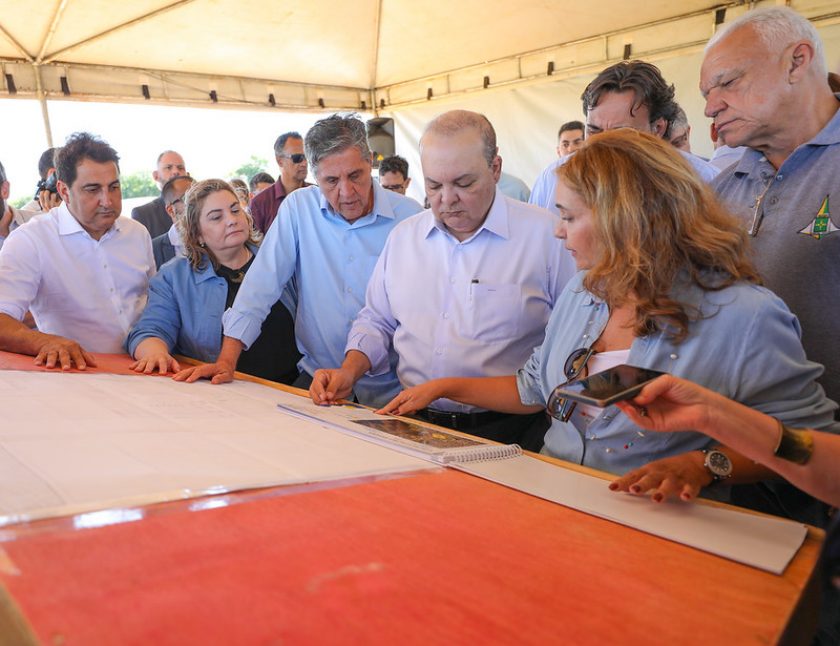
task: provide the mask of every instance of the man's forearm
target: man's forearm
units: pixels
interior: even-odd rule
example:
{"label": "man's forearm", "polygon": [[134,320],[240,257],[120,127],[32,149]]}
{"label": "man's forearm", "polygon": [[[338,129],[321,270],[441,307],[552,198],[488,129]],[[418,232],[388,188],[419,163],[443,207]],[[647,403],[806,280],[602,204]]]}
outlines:
{"label": "man's forearm", "polygon": [[224,336],[221,349],[218,357],[216,363],[223,363],[228,365],[235,369],[238,360],[244,348],[244,344],[239,340],[232,337]]}
{"label": "man's forearm", "polygon": [[346,355],[341,367],[344,370],[348,371],[352,375],[354,384],[371,369],[371,362],[365,354],[357,350],[349,350]]}
{"label": "man's forearm", "polygon": [[0,314],[0,349],[21,354],[36,356],[50,336],[28,327],[23,323],[5,314]]}

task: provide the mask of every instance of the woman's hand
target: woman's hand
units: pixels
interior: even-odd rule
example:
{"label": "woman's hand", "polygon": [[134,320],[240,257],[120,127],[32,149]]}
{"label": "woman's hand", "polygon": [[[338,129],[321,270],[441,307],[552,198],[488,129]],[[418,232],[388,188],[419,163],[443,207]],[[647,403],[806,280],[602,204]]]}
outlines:
{"label": "woman's hand", "polygon": [[640,496],[649,494],[654,502],[662,502],[669,498],[678,498],[686,502],[696,498],[702,488],[711,484],[713,477],[704,465],[705,459],[701,451],[692,451],[681,455],[660,459],[632,471],[610,483],[609,487],[611,491],[627,492]]}
{"label": "woman's hand", "polygon": [[440,386],[440,380],[432,380],[423,384],[403,390],[387,404],[375,412],[379,414],[407,415],[422,409],[426,408],[434,401],[444,396]]}
{"label": "woman's hand", "polygon": [[181,370],[179,363],[167,352],[163,351],[148,355],[133,362],[129,367],[130,369],[140,373],[148,374],[152,374],[156,371],[163,376],[169,372],[175,373]]}
{"label": "woman's hand", "polygon": [[666,375],[657,379],[646,385],[634,399],[616,404],[631,421],[643,429],[663,432],[696,430],[705,433],[709,423],[711,409],[719,396],[689,381]]}

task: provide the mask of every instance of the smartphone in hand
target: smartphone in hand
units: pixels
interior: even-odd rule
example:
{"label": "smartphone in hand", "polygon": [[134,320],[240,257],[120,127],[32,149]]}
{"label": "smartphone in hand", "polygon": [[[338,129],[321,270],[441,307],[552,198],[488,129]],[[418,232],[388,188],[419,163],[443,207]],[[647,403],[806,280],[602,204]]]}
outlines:
{"label": "smartphone in hand", "polygon": [[635,397],[646,384],[667,373],[622,364],[609,369],[569,383],[558,386],[555,390],[555,395],[569,400],[603,408],[618,402]]}

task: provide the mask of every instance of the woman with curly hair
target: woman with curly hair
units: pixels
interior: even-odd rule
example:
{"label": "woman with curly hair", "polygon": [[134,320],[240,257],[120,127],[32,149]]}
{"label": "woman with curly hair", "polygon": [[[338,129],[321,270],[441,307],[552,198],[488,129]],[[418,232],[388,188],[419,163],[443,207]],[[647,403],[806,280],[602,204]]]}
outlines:
{"label": "woman with curly hair", "polygon": [[713,193],[672,146],[652,136],[625,128],[594,136],[558,170],[557,206],[561,215],[557,230],[580,270],[567,286],[552,312],[544,341],[516,376],[481,379],[440,379],[403,391],[381,411],[407,415],[441,397],[508,413],[529,413],[545,407],[554,419],[545,437],[545,454],[625,476],[621,487],[634,493],[650,493],[658,502],[669,496],[691,499],[704,487],[718,480],[733,483],[752,482],[769,476],[771,472],[727,447],[717,448],[715,463],[710,465],[707,454],[713,441],[698,433],[647,433],[614,406],[603,409],[566,402],[553,393],[558,385],[625,363],[685,377],[791,425],[825,429],[832,426],[835,407],[815,381],[823,369],[805,358],[798,322],[781,299],[759,285],[759,278],[749,258],[748,237],[739,222],[723,209]]}
{"label": "woman with curly hair", "polygon": [[[131,367],[138,372],[178,372],[181,368],[172,355],[176,353],[207,362],[215,361],[220,351],[222,339],[222,314],[233,303],[240,285],[258,252],[259,233],[254,230],[250,217],[242,207],[233,187],[222,180],[212,179],[195,183],[185,195],[186,214],[177,222],[187,257],[179,257],[162,266],[159,273],[150,281],[148,302],[142,316],[128,335],[126,346],[135,361]],[[300,357],[295,342],[293,316],[294,296],[288,289],[274,306],[263,325],[260,338],[239,358],[237,370],[271,380],[289,384],[299,376],[296,364]]]}

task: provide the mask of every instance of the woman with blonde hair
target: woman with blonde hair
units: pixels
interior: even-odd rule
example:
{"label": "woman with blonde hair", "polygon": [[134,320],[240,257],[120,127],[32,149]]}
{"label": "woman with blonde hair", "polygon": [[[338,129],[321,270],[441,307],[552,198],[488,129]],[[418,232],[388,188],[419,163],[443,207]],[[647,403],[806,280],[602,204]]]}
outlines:
{"label": "woman with blonde hair", "polygon": [[726,212],[703,181],[667,142],[627,128],[594,136],[558,170],[557,206],[561,215],[557,230],[580,271],[569,283],[552,312],[544,341],[516,376],[481,379],[442,378],[402,392],[381,411],[405,415],[443,397],[498,411],[528,413],[545,407],[554,419],[545,439],[544,453],[616,474],[627,474],[622,485],[632,493],[650,493],[657,502],[673,495],[688,501],[713,482],[751,482],[769,476],[771,472],[725,447],[712,448],[712,441],[698,433],[647,433],[613,406],[603,409],[566,402],[554,393],[556,386],[624,363],[686,377],[735,400],[796,426],[826,429],[832,425],[835,407],[814,380],[823,370],[804,356],[798,322],[781,300],[762,286],[748,255],[748,238],[737,220]]}
{"label": "woman with blonde hair", "polygon": [[[258,250],[259,233],[254,230],[252,221],[241,205],[233,188],[223,180],[211,179],[195,183],[185,195],[186,213],[178,223],[186,254],[166,264],[150,282],[148,303],[140,319],[128,335],[126,347],[135,360],[131,367],[138,372],[178,372],[182,368],[172,355],[177,353],[206,362],[216,361],[222,341],[222,314],[233,303],[240,285]],[[296,364],[300,357],[295,344],[293,316],[295,295],[288,289],[274,306],[263,325],[260,337],[240,358],[237,367],[240,371],[283,383],[292,383],[298,376]]]}

